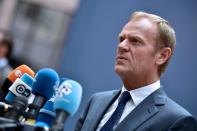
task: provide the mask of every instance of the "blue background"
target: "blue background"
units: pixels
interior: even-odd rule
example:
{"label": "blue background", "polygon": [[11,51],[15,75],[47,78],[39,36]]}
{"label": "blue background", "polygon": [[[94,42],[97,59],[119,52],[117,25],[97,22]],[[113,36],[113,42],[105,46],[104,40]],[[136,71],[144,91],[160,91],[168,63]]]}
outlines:
{"label": "blue background", "polygon": [[61,76],[65,76],[76,80],[82,84],[83,88],[83,97],[81,105],[74,117],[68,119],[66,123],[66,130],[73,130],[77,118],[87,103],[90,96],[96,92],[114,89],[119,89],[122,85],[121,81],[114,71],[114,66],[115,52],[118,42],[118,35],[124,25],[128,20],[132,12],[140,10],[159,15],[164,18],[167,19],[174,28],[176,32],[177,40],[177,44],[174,55],[168,68],[161,80],[162,85],[169,96],[188,110],[197,118],[197,106],[196,102],[197,98],[196,91],[197,93],[197,68],[196,54],[197,44],[197,14],[196,16],[197,8],[197,1],[193,0],[150,0],[146,1],[138,0],[82,0],[80,7],[72,22],[67,39],[65,42],[65,48],[60,62],[61,68],[60,67]]}

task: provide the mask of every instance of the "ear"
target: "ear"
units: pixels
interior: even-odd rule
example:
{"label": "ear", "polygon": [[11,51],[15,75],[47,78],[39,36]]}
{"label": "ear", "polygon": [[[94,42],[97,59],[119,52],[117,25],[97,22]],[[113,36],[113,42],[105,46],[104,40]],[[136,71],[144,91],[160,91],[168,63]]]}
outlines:
{"label": "ear", "polygon": [[164,47],[166,48],[163,48],[157,52],[156,59],[156,63],[157,65],[161,65],[165,63],[170,57],[172,54],[172,49],[168,47]]}

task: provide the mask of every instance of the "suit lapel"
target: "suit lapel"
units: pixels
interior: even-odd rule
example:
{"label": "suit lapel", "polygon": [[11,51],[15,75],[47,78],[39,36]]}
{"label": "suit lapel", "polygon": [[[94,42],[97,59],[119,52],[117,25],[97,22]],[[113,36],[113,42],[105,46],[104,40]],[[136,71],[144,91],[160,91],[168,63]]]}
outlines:
{"label": "suit lapel", "polygon": [[146,121],[159,112],[159,108],[158,110],[157,106],[164,105],[166,101],[166,96],[162,88],[159,89],[149,96],[133,110],[123,121],[119,124],[115,130],[116,131],[123,131],[134,130],[141,125]]}
{"label": "suit lapel", "polygon": [[100,98],[97,98],[97,99],[94,106],[93,105],[94,109],[92,109],[91,118],[93,115],[94,119],[91,119],[91,122],[89,124],[90,127],[89,130],[96,130],[97,127],[104,114],[105,114],[107,110],[114,101],[118,96],[120,94],[120,90],[115,90],[117,91],[109,92],[109,94],[97,96]]}

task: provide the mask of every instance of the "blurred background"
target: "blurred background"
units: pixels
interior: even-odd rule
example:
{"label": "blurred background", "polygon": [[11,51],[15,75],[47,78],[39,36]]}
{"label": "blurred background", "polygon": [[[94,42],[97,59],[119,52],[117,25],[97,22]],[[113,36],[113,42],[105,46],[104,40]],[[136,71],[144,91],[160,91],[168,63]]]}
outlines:
{"label": "blurred background", "polygon": [[9,30],[13,35],[14,41],[12,54],[9,60],[10,65],[14,68],[22,64],[26,64],[36,71],[45,67],[50,67],[56,70],[61,77],[67,77],[78,81],[83,87],[83,99],[79,110],[74,116],[69,118],[65,125],[66,129],[70,131],[74,130],[74,126],[77,119],[87,103],[90,96],[96,92],[114,89],[119,89],[122,85],[121,81],[114,71],[114,66],[115,52],[118,42],[118,35],[124,25],[128,20],[132,12],[141,10],[159,15],[169,21],[176,32],[177,40],[177,44],[174,55],[168,68],[161,80],[162,85],[169,96],[188,110],[197,118],[197,106],[196,102],[197,98],[196,91],[197,93],[197,60],[196,62],[197,55],[196,51],[197,47],[196,41],[197,27],[197,0],[151,0],[147,1],[137,0],[0,0],[0,29]]}

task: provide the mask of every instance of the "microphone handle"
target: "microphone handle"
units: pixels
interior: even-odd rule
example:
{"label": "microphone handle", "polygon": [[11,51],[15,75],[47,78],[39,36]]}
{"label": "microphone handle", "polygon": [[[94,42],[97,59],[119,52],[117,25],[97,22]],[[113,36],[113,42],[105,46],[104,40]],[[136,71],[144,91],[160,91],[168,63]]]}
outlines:
{"label": "microphone handle", "polygon": [[4,118],[10,119],[16,121],[16,122],[20,122],[20,121],[19,117],[20,119],[21,115],[22,117],[25,111],[26,107],[22,107],[24,106],[17,104],[19,105],[13,105],[13,107],[11,108],[5,113]]}
{"label": "microphone handle", "polygon": [[44,97],[40,96],[37,95],[37,97],[36,95],[32,103],[33,104],[31,104],[27,107],[29,107],[29,112],[28,110],[29,116],[30,119],[34,119],[34,121],[37,117],[39,113],[40,108],[42,107],[45,102],[46,101]]}
{"label": "microphone handle", "polygon": [[11,108],[12,108],[12,106],[3,102],[0,102],[0,117],[4,116],[7,111]]}
{"label": "microphone handle", "polygon": [[65,122],[69,115],[69,113],[63,110],[59,109],[57,110],[56,111],[56,119],[55,119],[51,128],[50,131],[64,131],[64,128]]}

